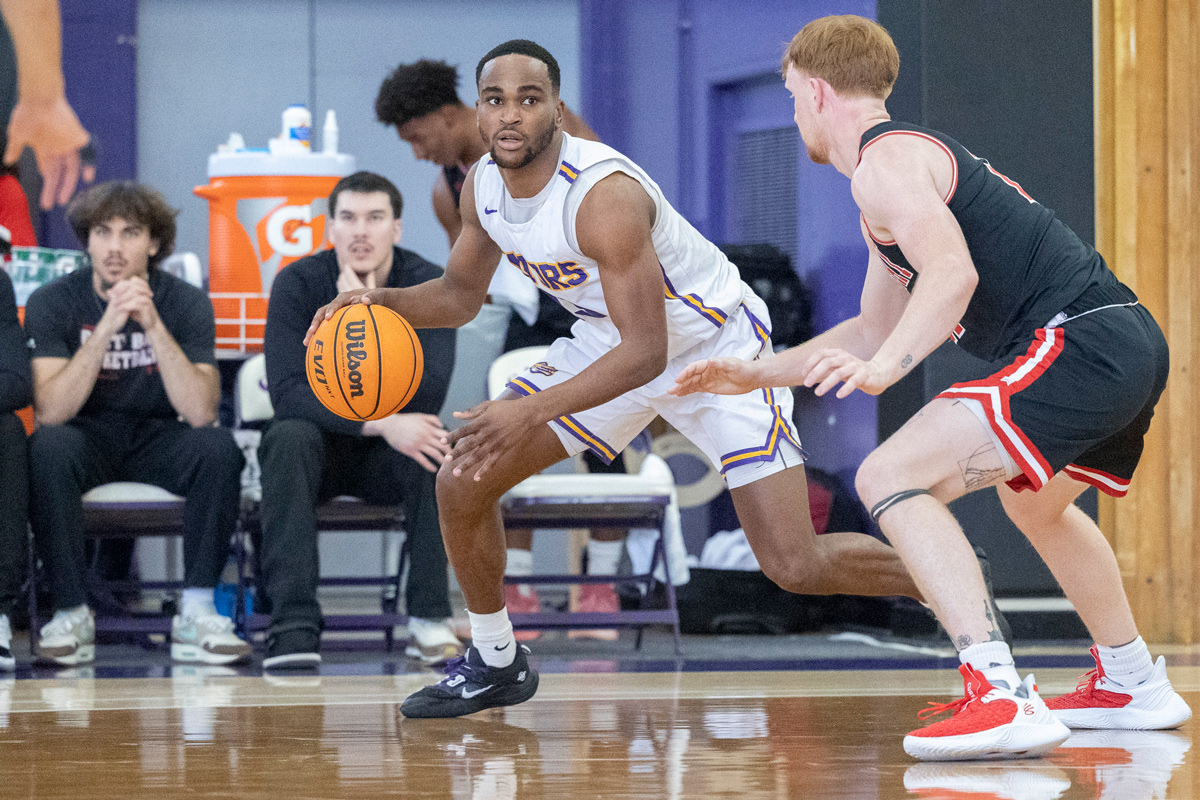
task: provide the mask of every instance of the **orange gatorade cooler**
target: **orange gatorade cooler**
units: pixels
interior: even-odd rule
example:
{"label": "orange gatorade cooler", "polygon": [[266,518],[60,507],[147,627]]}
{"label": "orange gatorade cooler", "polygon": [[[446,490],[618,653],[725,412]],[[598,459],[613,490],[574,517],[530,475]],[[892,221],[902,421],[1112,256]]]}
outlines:
{"label": "orange gatorade cooler", "polygon": [[337,181],[355,170],[354,156],[340,153],[302,153],[274,154],[264,151],[242,150],[211,154],[208,163],[209,184],[196,187],[193,193],[209,201],[209,290],[216,318],[216,348],[219,355],[242,355],[262,351],[268,297],[273,278],[281,268],[326,246],[325,227],[328,195]]}

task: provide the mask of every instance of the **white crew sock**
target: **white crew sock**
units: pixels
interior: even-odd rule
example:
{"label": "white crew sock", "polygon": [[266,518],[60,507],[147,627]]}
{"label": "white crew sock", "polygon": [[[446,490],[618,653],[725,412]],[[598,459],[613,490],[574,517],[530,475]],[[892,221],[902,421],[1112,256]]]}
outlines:
{"label": "white crew sock", "polygon": [[1014,690],[1021,682],[1018,674],[1015,669],[1012,653],[1007,643],[1002,641],[992,641],[972,645],[959,652],[960,661],[983,673],[984,677],[995,687]]}
{"label": "white crew sock", "polygon": [[181,598],[180,616],[185,618],[198,616],[203,614],[216,615],[216,610],[214,600],[215,587],[207,588],[198,588],[191,587],[182,589]]}
{"label": "white crew sock", "polygon": [[[506,548],[505,576],[524,577],[532,575],[532,550],[515,548]],[[532,591],[528,584],[517,584],[518,591],[524,596],[529,596]]]}
{"label": "white crew sock", "polygon": [[486,614],[478,614],[468,611],[471,629],[472,646],[477,650],[484,663],[492,667],[502,668],[511,665],[515,658],[516,644],[506,607],[499,611]]}
{"label": "white crew sock", "polygon": [[609,575],[616,574],[624,544],[622,540],[610,541],[599,541],[595,539],[589,539],[587,550],[587,575]]}
{"label": "white crew sock", "polygon": [[1131,687],[1141,684],[1151,676],[1153,669],[1153,662],[1143,638],[1139,636],[1131,642],[1117,647],[1097,645],[1100,661],[1107,679],[1121,686]]}

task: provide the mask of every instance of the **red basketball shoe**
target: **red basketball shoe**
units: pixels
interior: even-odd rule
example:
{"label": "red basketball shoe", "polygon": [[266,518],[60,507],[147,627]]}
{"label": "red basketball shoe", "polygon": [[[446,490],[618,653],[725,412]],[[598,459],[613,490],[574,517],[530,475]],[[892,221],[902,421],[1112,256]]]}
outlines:
{"label": "red basketball shoe", "polygon": [[903,743],[906,752],[918,760],[951,760],[1017,758],[1039,756],[1054,749],[1069,737],[1070,730],[1052,715],[1038,695],[1032,674],[1014,689],[993,687],[982,673],[965,664],[958,669],[964,678],[964,697],[949,704],[930,703],[930,707],[919,713],[917,717],[924,719],[952,710],[953,716],[907,734]]}
{"label": "red basketball shoe", "polygon": [[1176,728],[1192,717],[1191,708],[1173,688],[1166,674],[1165,660],[1161,655],[1154,665],[1151,676],[1140,684],[1131,687],[1116,684],[1107,677],[1100,660],[1097,646],[1093,645],[1091,651],[1097,667],[1083,677],[1074,692],[1046,701],[1047,706],[1058,720],[1071,728],[1153,730]]}

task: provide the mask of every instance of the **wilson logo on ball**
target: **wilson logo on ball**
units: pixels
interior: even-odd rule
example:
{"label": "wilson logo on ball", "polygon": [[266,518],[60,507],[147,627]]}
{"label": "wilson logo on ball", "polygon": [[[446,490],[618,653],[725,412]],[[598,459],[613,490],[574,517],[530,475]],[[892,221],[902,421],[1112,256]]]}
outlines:
{"label": "wilson logo on ball", "polygon": [[307,376],[313,392],[325,407],[338,416],[359,421],[382,418],[397,412],[409,402],[418,388],[423,371],[423,354],[414,330],[402,317],[384,306],[355,304],[340,309],[320,325],[309,345],[306,361]]}

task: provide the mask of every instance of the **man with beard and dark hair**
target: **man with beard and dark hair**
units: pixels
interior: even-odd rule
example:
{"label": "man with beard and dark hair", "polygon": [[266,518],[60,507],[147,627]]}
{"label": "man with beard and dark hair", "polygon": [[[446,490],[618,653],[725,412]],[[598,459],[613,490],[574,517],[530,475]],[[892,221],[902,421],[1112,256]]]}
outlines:
{"label": "man with beard and dark hair", "polygon": [[[400,139],[411,145],[415,158],[436,164],[442,169],[432,190],[433,209],[453,248],[462,226],[460,199],[468,168],[489,150],[479,130],[476,111],[459,100],[457,68],[443,61],[423,59],[397,66],[382,82],[374,105],[378,121],[395,128]],[[504,351],[533,346],[545,346],[568,334],[576,318],[550,295],[531,288],[523,277],[502,265],[488,291],[500,301],[515,288],[519,296],[528,292],[537,302],[515,301],[505,336]],[[619,530],[596,530],[589,535],[587,568],[589,574],[615,574],[626,532]],[[612,613],[620,608],[615,590],[610,584],[584,584],[572,599],[571,610],[589,613]],[[532,530],[508,530],[506,576],[522,577],[532,574]],[[506,604],[514,613],[533,613],[541,609],[537,590],[526,584],[506,585]],[[598,137],[585,121],[563,105],[563,131],[575,137],[598,141]],[[590,473],[625,473],[625,465],[620,455],[609,465],[587,451],[583,457]],[[615,640],[618,632],[608,629],[571,630],[570,636]],[[530,640],[540,636],[535,630],[518,632],[518,640]]]}
{"label": "man with beard and dark hair", "polygon": [[213,593],[226,562],[239,507],[243,458],[229,430],[215,427],[220,382],[215,364],[215,325],[211,301],[202,290],[158,269],[174,246],[176,213],[157,190],[128,181],[100,184],[75,198],[68,208],[68,220],[90,256],[90,264],[37,289],[27,302],[25,325],[32,349],[33,397],[37,428],[30,439],[31,517],[35,538],[51,584],[55,615],[40,631],[39,657],[58,664],[77,665],[94,660],[94,620],[86,601],[82,495],[97,485],[117,481],[147,482],[184,497],[184,587],[179,614],[172,620],[171,653],[174,661],[225,664],[248,657],[251,647],[233,633],[232,621],[216,612]]}
{"label": "man with beard and dark hair", "polygon": [[492,50],[478,63],[478,127],[491,148],[470,170],[462,194],[463,226],[443,277],[409,288],[345,292],[315,315],[309,335],[338,308],[354,302],[381,303],[401,313],[417,328],[463,325],[477,314],[500,255],[578,316],[572,337],[556,340],[543,360],[512,379],[504,397],[455,414],[467,423],[447,436],[454,448],[437,474],[438,503],[447,549],[467,602],[473,641],[465,659],[452,664],[445,679],[410,696],[400,710],[409,717],[449,717],[521,702],[533,696],[539,679],[527,660],[528,648],[515,643],[503,593],[504,534],[497,502],[506,490],[548,466],[586,448],[609,461],[658,414],[694,441],[723,472],[748,538],[768,576],[790,591],[812,594],[920,595],[894,551],[871,536],[849,533],[814,534],[810,515],[794,512],[808,502],[803,458],[791,418],[792,396],[785,384],[741,396],[674,397],[668,393],[679,371],[694,360],[721,355],[770,359],[772,354],[767,309],[724,256],[669,205],[658,186],[634,163],[608,146],[565,135],[555,58],[533,42],[515,39]]}

